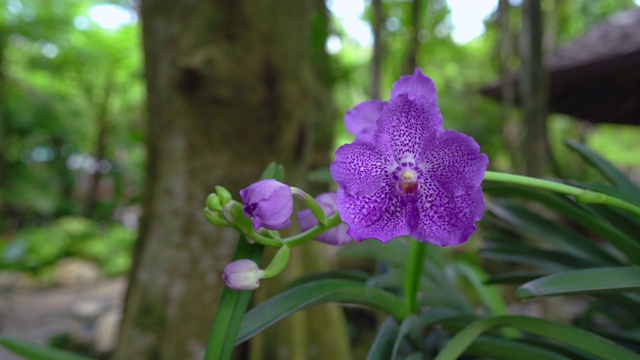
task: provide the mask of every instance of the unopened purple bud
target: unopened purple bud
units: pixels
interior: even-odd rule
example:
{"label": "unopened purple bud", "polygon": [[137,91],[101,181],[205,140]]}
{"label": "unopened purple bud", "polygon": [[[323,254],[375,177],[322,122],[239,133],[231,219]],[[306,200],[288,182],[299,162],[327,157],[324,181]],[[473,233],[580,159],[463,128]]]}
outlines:
{"label": "unopened purple bud", "polygon": [[240,191],[241,198],[244,205],[244,211],[246,216],[252,218],[254,229],[257,230],[261,227],[271,230],[279,230],[289,227],[291,223],[290,218],[293,211],[293,197],[290,187],[275,180],[268,179],[259,181]]}
{"label": "unopened purple bud", "polygon": [[231,263],[225,267],[222,277],[224,282],[227,287],[233,290],[253,290],[259,287],[259,280],[264,277],[264,271],[259,269],[257,265],[254,261],[246,259],[241,259]]}

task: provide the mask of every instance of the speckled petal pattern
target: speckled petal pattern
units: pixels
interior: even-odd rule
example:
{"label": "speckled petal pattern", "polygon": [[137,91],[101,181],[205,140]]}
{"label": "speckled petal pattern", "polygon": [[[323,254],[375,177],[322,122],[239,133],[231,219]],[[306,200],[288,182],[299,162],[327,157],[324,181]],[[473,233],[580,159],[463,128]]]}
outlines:
{"label": "speckled petal pattern", "polygon": [[335,181],[337,182],[350,193],[361,195],[370,195],[376,191],[389,176],[388,169],[388,163],[380,149],[373,142],[356,141],[352,144],[343,145],[336,152],[336,160],[331,164],[330,171]]}
{"label": "speckled petal pattern", "polygon": [[488,157],[484,154],[479,153],[480,148],[473,138],[452,130],[447,130],[440,133],[428,146],[420,162],[423,171],[430,177],[435,178],[448,193],[452,195],[458,195],[478,187],[483,179],[485,170],[488,163]]}
{"label": "speckled petal pattern", "polygon": [[409,235],[422,242],[429,242],[442,246],[464,243],[476,228],[474,223],[481,218],[485,208],[481,184],[488,162],[488,157],[480,152],[480,148],[473,138],[455,131],[442,129],[442,118],[437,103],[434,83],[417,68],[414,75],[404,76],[394,84],[390,101],[383,105],[375,126],[371,128],[370,118],[359,113],[367,111],[375,112],[373,102],[368,102],[357,106],[345,118],[351,129],[372,129],[371,133],[362,134],[351,144],[342,145],[336,153],[336,159],[331,166],[331,174],[339,185],[336,203],[342,219],[349,226],[348,235],[359,241],[372,238],[387,242],[397,237]]}
{"label": "speckled petal pattern", "polygon": [[399,164],[408,157],[421,157],[429,143],[441,129],[442,123],[442,117],[439,110],[433,101],[423,97],[410,100],[406,94],[402,94],[392,99],[384,109],[378,122],[378,127],[374,137],[377,144],[386,150],[386,155],[393,158]]}

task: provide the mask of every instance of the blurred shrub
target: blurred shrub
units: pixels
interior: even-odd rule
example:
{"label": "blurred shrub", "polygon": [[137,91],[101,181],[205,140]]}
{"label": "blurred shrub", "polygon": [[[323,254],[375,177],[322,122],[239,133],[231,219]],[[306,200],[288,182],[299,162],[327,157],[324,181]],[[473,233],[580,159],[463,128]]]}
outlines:
{"label": "blurred shrub", "polygon": [[17,231],[12,242],[0,244],[0,269],[15,271],[25,271],[37,275],[53,265],[60,259],[72,257],[88,260],[96,263],[105,276],[115,276],[123,274],[129,269],[131,262],[131,251],[136,238],[135,232],[117,223],[104,224],[82,217],[63,217],[45,226]]}

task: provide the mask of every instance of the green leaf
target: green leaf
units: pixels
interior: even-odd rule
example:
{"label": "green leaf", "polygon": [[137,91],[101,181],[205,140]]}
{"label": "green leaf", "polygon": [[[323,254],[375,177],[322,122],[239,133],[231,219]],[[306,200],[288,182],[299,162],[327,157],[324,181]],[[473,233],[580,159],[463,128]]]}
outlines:
{"label": "green leaf", "polygon": [[529,236],[534,238],[551,244],[558,249],[563,250],[577,256],[583,257],[602,265],[621,265],[620,261],[577,232],[564,227],[533,212],[522,206],[512,203],[505,203],[500,205],[494,203],[490,208],[491,212],[507,223],[514,229],[524,236]]}
{"label": "green leaf", "polygon": [[578,204],[566,197],[540,191],[528,188],[504,185],[483,186],[484,192],[499,196],[520,197],[530,199],[543,204],[564,217],[567,217],[593,232],[606,240],[616,247],[634,263],[640,264],[640,242],[635,241],[633,237],[630,236],[600,216],[587,205],[583,204]]}
{"label": "green leaf", "polygon": [[640,188],[623,173],[608,161],[595,152],[579,142],[571,140],[566,140],[566,144],[580,155],[585,160],[601,172],[603,176],[618,188],[627,194],[628,196],[622,198],[640,206]]}
{"label": "green leaf", "polygon": [[538,278],[543,276],[548,275],[548,273],[534,272],[513,272],[509,273],[506,273],[494,275],[489,278],[486,282],[486,284],[521,284]]}
{"label": "green leaf", "polygon": [[431,326],[440,322],[440,321],[452,318],[458,318],[464,314],[453,308],[437,307],[433,308],[421,315],[420,319],[421,323],[421,326],[426,327]]}
{"label": "green leaf", "polygon": [[368,287],[360,282],[345,280],[321,280],[309,283],[287,290],[255,307],[247,313],[240,329],[236,344],[242,343],[281,319],[299,310],[329,302],[348,302],[371,306],[384,310],[392,316],[399,319],[404,319],[408,314],[403,301],[391,293],[378,289]]}
{"label": "green leaf", "polygon": [[434,360],[455,360],[466,351],[471,344],[484,332],[493,328],[509,326],[514,327],[522,331],[567,344],[601,358],[603,360],[640,360],[640,355],[634,353],[627,349],[617,345],[609,340],[589,332],[578,328],[542,319],[520,316],[502,316],[482,319],[474,322],[455,335]]}
{"label": "green leaf", "polygon": [[562,271],[574,268],[581,268],[596,267],[600,264],[568,254],[555,251],[545,250],[524,246],[513,245],[511,246],[504,246],[484,248],[480,250],[481,255],[488,259],[506,261],[531,265],[543,269],[554,271]]}
{"label": "green leaf", "polygon": [[421,338],[420,319],[415,315],[411,315],[403,320],[397,333],[392,352],[391,351],[392,356],[391,359],[394,360],[397,358],[396,356],[404,338],[408,337],[416,348],[420,349],[422,344]]}
{"label": "green leaf", "polygon": [[544,296],[568,295],[602,293],[620,292],[640,290],[640,267],[601,267],[588,269],[574,270],[545,276],[529,282],[521,286],[517,292],[518,297],[522,299],[529,299]]}
{"label": "green leaf", "polygon": [[83,356],[59,349],[37,345],[27,342],[11,338],[3,337],[5,338],[0,338],[0,343],[8,350],[29,360],[91,360],[92,358]]}
{"label": "green leaf", "polygon": [[367,360],[386,360],[392,358],[394,344],[398,334],[399,328],[397,321],[391,317],[388,317],[379,328],[375,339],[368,353]]}
{"label": "green leaf", "polygon": [[295,287],[311,282],[322,280],[348,280],[360,282],[364,283],[372,277],[369,274],[365,272],[357,270],[335,270],[319,273],[315,273],[302,276],[291,282],[287,286],[287,288],[291,288]]}
{"label": "green leaf", "polygon": [[570,358],[543,348],[516,341],[503,339],[492,337],[479,337],[469,347],[466,353],[470,355],[499,360],[513,360],[516,353],[518,360],[538,360],[542,359],[549,360],[569,360]]}
{"label": "green leaf", "polygon": [[395,266],[400,268],[404,267],[407,256],[407,246],[397,239],[388,243],[384,244],[376,240],[367,240],[361,243],[341,247],[337,252],[337,256],[343,258],[347,258],[370,259],[386,261]]}
{"label": "green leaf", "polygon": [[492,315],[505,315],[508,313],[506,304],[503,299],[501,294],[493,287],[487,285],[485,281],[488,277],[488,276],[482,269],[477,266],[461,262],[458,262],[457,267],[458,271],[462,274],[477,293],[482,302]]}

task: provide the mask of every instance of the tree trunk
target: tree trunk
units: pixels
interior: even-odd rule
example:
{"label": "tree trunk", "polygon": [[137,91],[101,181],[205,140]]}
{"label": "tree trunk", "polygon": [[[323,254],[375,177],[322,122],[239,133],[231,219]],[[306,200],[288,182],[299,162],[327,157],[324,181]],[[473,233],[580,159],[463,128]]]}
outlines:
{"label": "tree trunk", "polygon": [[550,155],[548,146],[546,121],[548,92],[546,74],[543,63],[542,38],[542,21],[540,0],[525,0],[522,6],[523,10],[522,23],[521,44],[520,48],[522,64],[521,70],[520,93],[522,101],[524,124],[524,140],[522,148],[524,156],[527,175],[538,177],[548,173],[550,165]]}
{"label": "tree trunk", "polygon": [[317,37],[327,33],[316,28],[327,15],[322,1],[232,1],[224,0],[172,1],[146,0],[141,6],[148,95],[148,159],[146,193],[143,206],[145,213],[132,271],[116,359],[202,359],[222,287],[221,272],[230,260],[238,235],[234,230],[215,228],[207,223],[202,214],[205,198],[217,184],[225,186],[234,194],[258,179],[263,168],[273,159],[283,163],[295,179],[309,167],[328,162],[328,153],[315,157],[317,145],[330,141],[332,114],[327,83],[320,78],[324,41],[317,41]]}
{"label": "tree trunk", "polygon": [[382,8],[382,0],[372,0],[373,18],[372,22],[373,36],[374,43],[373,44],[372,67],[371,88],[370,95],[372,99],[380,99],[382,54],[382,47],[383,43],[382,38],[382,29],[384,22],[384,18]]}
{"label": "tree trunk", "polygon": [[510,64],[513,57],[516,56],[512,40],[512,35],[510,17],[511,7],[508,0],[499,0],[498,8],[499,36],[499,40],[497,52],[499,61],[500,87],[502,97],[501,104],[501,120],[504,127],[503,132],[506,142],[507,149],[511,155],[512,168],[516,169],[520,169],[523,162],[521,153],[519,150],[521,142],[521,125],[519,121],[515,121],[513,114],[513,108],[515,104],[515,86],[513,76],[513,70]]}
{"label": "tree trunk", "polygon": [[412,7],[411,15],[410,36],[405,72],[407,74],[412,74],[417,66],[418,53],[419,45],[419,39],[420,23],[421,15],[423,4],[423,0],[413,0]]}
{"label": "tree trunk", "polygon": [[99,191],[101,180],[103,174],[99,166],[100,162],[106,158],[107,146],[110,129],[109,110],[111,96],[114,86],[113,79],[107,79],[100,103],[94,104],[96,111],[96,123],[97,131],[94,156],[96,163],[96,168],[94,173],[93,173],[89,192],[89,196],[86,202],[85,215],[88,217],[95,217],[98,203]]}

